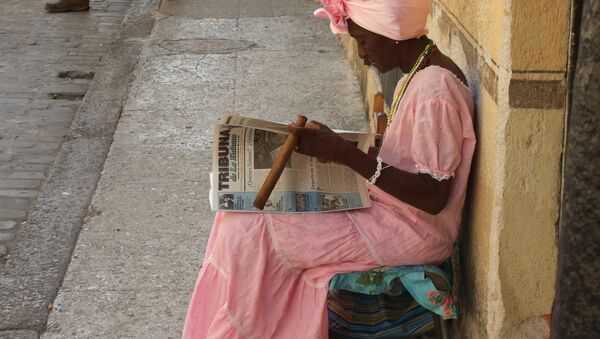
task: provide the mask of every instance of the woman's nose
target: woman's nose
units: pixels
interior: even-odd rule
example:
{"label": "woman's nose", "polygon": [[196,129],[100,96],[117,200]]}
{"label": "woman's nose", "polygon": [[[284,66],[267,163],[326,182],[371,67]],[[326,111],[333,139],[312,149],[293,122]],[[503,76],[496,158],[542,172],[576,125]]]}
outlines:
{"label": "woman's nose", "polygon": [[359,57],[364,60],[363,61],[364,65],[370,66],[369,65],[371,64],[371,61],[367,54],[363,51],[362,53],[359,49]]}
{"label": "woman's nose", "polygon": [[362,46],[358,45],[357,48],[358,54],[360,58],[364,59],[366,56],[367,55],[366,52]]}
{"label": "woman's nose", "polygon": [[363,59],[363,63],[368,66],[370,65],[370,59],[367,54],[365,50],[362,46],[359,45],[357,49],[359,57],[362,59]]}

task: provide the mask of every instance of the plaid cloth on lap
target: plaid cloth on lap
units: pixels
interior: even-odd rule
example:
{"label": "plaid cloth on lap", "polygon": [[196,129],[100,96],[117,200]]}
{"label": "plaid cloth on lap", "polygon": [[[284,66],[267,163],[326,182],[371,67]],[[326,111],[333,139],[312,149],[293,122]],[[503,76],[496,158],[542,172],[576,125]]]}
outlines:
{"label": "plaid cloth on lap", "polygon": [[383,294],[375,295],[368,295],[342,290],[330,290],[328,300],[329,334],[331,338],[344,338],[348,339],[359,338],[395,338],[420,336],[430,334],[434,328],[432,313],[416,302],[408,292],[395,296]]}
{"label": "plaid cloth on lap", "polygon": [[330,338],[385,338],[420,337],[434,333],[434,314],[438,314],[443,319],[451,319],[457,317],[456,306],[449,290],[452,279],[452,268],[449,260],[440,267],[428,265],[385,267],[376,268],[368,271],[339,274],[333,277],[329,284],[328,307],[329,329]]}

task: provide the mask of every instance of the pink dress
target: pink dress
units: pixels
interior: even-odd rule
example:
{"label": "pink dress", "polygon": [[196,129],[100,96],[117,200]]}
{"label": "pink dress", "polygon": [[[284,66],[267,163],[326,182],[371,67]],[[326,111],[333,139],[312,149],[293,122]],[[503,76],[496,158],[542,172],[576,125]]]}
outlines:
{"label": "pink dress", "polygon": [[370,189],[373,207],[354,211],[316,214],[217,213],[204,260],[189,307],[182,338],[252,338],[261,339],[328,338],[327,301],[328,281],[337,273],[365,270],[381,266],[435,263],[449,258],[458,233],[475,142],[472,119],[473,104],[470,92],[450,71],[433,65],[417,73],[407,90],[380,153],[384,162],[412,173],[427,173],[440,180],[455,177],[447,205],[439,215],[429,215],[396,199],[376,187]]}

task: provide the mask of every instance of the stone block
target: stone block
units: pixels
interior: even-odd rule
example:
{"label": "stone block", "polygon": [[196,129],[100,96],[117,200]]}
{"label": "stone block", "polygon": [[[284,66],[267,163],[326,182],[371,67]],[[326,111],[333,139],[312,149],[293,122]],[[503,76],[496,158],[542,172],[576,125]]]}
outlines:
{"label": "stone block", "polygon": [[[12,209],[28,211],[32,207],[33,199],[29,198],[30,199],[24,198],[8,197],[0,196],[0,209]],[[0,226],[0,230],[3,228]]]}
{"label": "stone block", "polygon": [[35,164],[15,163],[0,163],[0,170],[3,171],[11,171],[11,172],[15,171],[38,172],[45,172],[46,170],[49,166],[46,164]]}
{"label": "stone block", "polygon": [[176,3],[167,1],[161,3],[160,10],[163,13],[175,16],[197,18],[235,18],[239,16],[239,12],[240,2],[236,0],[204,0],[201,5],[193,0],[183,0]]}
{"label": "stone block", "polygon": [[[238,80],[239,86],[236,92],[236,113],[244,115],[250,115],[262,118],[283,121],[290,121],[298,114],[304,114],[310,119],[318,121],[329,112],[336,112],[337,116],[346,116],[354,121],[358,119],[365,121],[364,105],[360,99],[360,93],[359,89],[346,81],[339,80],[329,82],[325,84],[316,80],[303,78],[299,79],[249,79]],[[356,124],[349,129],[358,129],[363,124]],[[336,123],[346,122],[342,120]]]}
{"label": "stone block", "polygon": [[40,186],[42,181],[38,180],[33,180],[11,179],[1,179],[0,182],[0,189],[32,189],[37,190]]}
{"label": "stone block", "polygon": [[0,220],[21,220],[25,219],[27,215],[27,211],[15,209],[10,209],[0,208]]}
{"label": "stone block", "polygon": [[222,82],[203,82],[190,85],[164,84],[160,86],[146,86],[140,83],[134,83],[130,90],[130,94],[123,110],[151,110],[155,111],[166,110],[183,110],[204,109],[207,107],[213,107],[215,102],[221,103],[225,103],[225,108],[232,106],[228,103],[234,95],[234,85],[233,81],[224,81]]}
{"label": "stone block", "polygon": [[15,234],[12,232],[10,232],[0,231],[0,242],[5,241],[10,241],[14,239],[15,238]]}
{"label": "stone block", "polygon": [[44,172],[32,172],[26,171],[28,172],[14,171],[0,170],[0,178],[21,179],[37,179],[41,180],[45,178],[45,176]]}
{"label": "stone block", "polygon": [[[108,139],[76,139],[65,144],[59,153],[57,162],[50,172],[42,193],[38,199],[35,207],[28,217],[26,231],[19,234],[19,244],[11,253],[10,259],[5,263],[0,282],[0,298],[3,302],[3,308],[0,308],[0,328],[39,327],[45,323],[48,310],[47,305],[51,302],[61,281],[70,258],[71,250],[79,231],[81,221],[84,216],[104,158],[110,143]],[[0,191],[0,196],[10,194],[18,197],[31,191],[5,191]],[[0,211],[1,216],[5,211]]]}
{"label": "stone block", "polygon": [[0,190],[0,197],[4,197],[25,198],[34,198],[38,196],[38,191],[34,190]]}
{"label": "stone block", "polygon": [[313,11],[321,6],[312,0],[247,0],[240,3],[240,17],[259,17],[270,16],[274,17],[287,16],[312,16]]}
{"label": "stone block", "polygon": [[0,339],[37,339],[39,338],[39,334],[35,331],[31,330],[8,330],[4,331],[0,330]]}
{"label": "stone block", "polygon": [[[305,84],[299,81],[311,81],[318,85],[331,88],[331,92],[336,90],[333,80],[343,80],[351,86],[356,87],[354,83],[355,76],[346,62],[339,62],[343,55],[339,50],[333,51],[272,51],[250,50],[239,54],[236,74],[238,79],[245,80],[259,79],[265,81],[271,81],[279,83],[288,83],[297,88]],[[343,89],[338,89],[335,94],[346,93]],[[271,88],[264,88],[265,93]]]}
{"label": "stone block", "polygon": [[194,182],[173,182],[166,180],[159,183],[137,183],[112,185],[103,178],[99,182],[97,192],[92,202],[93,208],[99,214],[91,218],[89,222],[84,225],[85,229],[91,229],[103,232],[111,232],[119,229],[125,232],[144,232],[158,234],[165,233],[185,233],[195,229],[209,229],[212,223],[212,212],[210,212],[207,189],[208,185],[208,179],[205,175]]}
{"label": "stone block", "polygon": [[203,113],[204,110],[197,110],[193,111],[198,118],[188,118],[190,111],[185,111],[189,114],[181,114],[182,111],[167,111],[159,112],[154,116],[150,117],[146,116],[141,116],[136,112],[129,111],[123,114],[118,128],[115,134],[115,140],[117,144],[133,144],[176,145],[194,145],[197,147],[210,147],[213,135],[213,129],[206,126],[215,126],[222,114],[227,113],[220,109]]}
{"label": "stone block", "polygon": [[200,152],[197,145],[113,145],[109,155],[110,160],[106,162],[101,176],[105,182],[122,183],[148,183],[170,182],[174,183],[196,181],[207,175],[211,165],[211,155],[207,152]]}
{"label": "stone block", "polygon": [[[62,292],[58,294],[47,325],[52,328],[55,323],[55,330],[48,331],[43,334],[42,339],[75,339],[96,337],[107,338],[114,337],[116,333],[122,338],[145,338],[150,333],[157,338],[180,338],[191,288],[184,290],[149,290],[117,291],[107,290],[91,292],[87,291]],[[88,319],[95,319],[91,324]]]}
{"label": "stone block", "polygon": [[16,227],[17,223],[14,221],[0,221],[0,230],[14,230]]}
{"label": "stone block", "polygon": [[240,2],[233,0],[204,0],[201,6],[193,0],[185,0],[174,3],[166,1],[161,4],[160,11],[166,14],[200,19],[201,18],[225,18],[248,17],[257,17],[270,16],[277,17],[282,16],[309,15],[318,7],[316,3],[311,0],[249,0]]}
{"label": "stone block", "polygon": [[[55,159],[55,155],[24,155],[22,159],[23,159],[23,162],[30,164],[51,164],[53,163]],[[63,134],[66,134],[66,130],[65,133]]]}
{"label": "stone block", "polygon": [[159,41],[164,40],[196,39],[201,38],[241,39],[241,34],[238,29],[236,19],[227,19],[207,18],[199,20],[190,19],[185,17],[171,16],[157,21],[155,29],[153,31],[153,37]]}
{"label": "stone block", "polygon": [[[272,51],[339,51],[337,39],[332,35],[328,26],[329,24],[327,20],[320,20],[311,16],[284,16],[278,17],[239,18],[239,32],[241,38],[247,40],[256,42],[258,44],[257,48]],[[335,64],[344,64],[338,60]],[[321,58],[314,58],[313,61],[317,61]],[[304,70],[310,70],[310,67]]]}
{"label": "stone block", "polygon": [[[136,230],[104,232],[87,229],[83,229],[61,289],[67,291],[126,290],[137,290],[184,289],[193,284],[197,275],[189,272],[197,272],[200,268],[205,247],[204,240],[209,235],[199,228],[183,233],[160,233],[145,231],[139,226]],[[92,223],[100,222],[101,218],[97,218]],[[104,260],[96,260],[101,256]]]}
{"label": "stone block", "polygon": [[140,82],[145,84],[152,83],[163,83],[183,85],[193,85],[198,83],[224,81],[231,81],[235,75],[231,70],[235,69],[235,56],[230,54],[174,54],[172,55],[163,55],[148,57],[140,63],[136,78]]}

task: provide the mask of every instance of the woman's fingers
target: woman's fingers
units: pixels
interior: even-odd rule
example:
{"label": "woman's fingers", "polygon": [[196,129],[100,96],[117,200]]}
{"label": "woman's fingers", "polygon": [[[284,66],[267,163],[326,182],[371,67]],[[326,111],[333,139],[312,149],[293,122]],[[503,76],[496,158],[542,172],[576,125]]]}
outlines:
{"label": "woman's fingers", "polygon": [[308,137],[317,135],[318,131],[315,127],[309,127],[311,122],[307,123],[306,127],[298,127],[293,124],[290,124],[287,126],[288,132],[298,137]]}
{"label": "woman's fingers", "polygon": [[297,137],[297,141],[296,146],[294,150],[298,153],[308,155],[303,147],[303,139],[308,138],[314,137],[316,130],[304,127],[297,127],[291,122],[287,127],[289,133]]}
{"label": "woman's fingers", "polygon": [[315,121],[309,121],[304,128],[298,127],[290,123],[287,128],[289,132],[298,138],[295,151],[301,154],[317,157],[329,161],[335,161],[341,141],[344,141],[339,136],[325,125]]}
{"label": "woman's fingers", "polygon": [[324,125],[319,122],[312,120],[308,122],[307,121],[306,128],[316,129],[320,129],[328,127]]}

